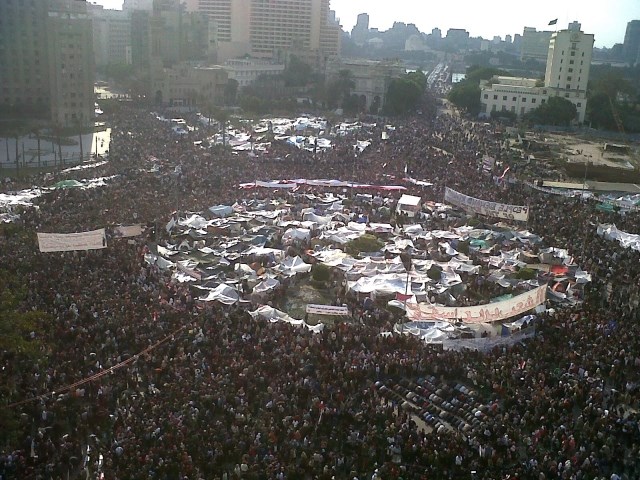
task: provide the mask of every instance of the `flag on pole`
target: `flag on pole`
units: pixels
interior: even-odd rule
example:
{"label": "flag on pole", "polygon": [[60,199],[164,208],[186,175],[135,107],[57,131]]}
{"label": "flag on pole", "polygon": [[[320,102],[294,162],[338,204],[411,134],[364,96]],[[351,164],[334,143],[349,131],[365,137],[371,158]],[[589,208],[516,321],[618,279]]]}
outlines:
{"label": "flag on pole", "polygon": [[510,169],[510,166],[508,166],[504,171],[500,178],[501,180],[504,179],[505,176]]}
{"label": "flag on pole", "polygon": [[556,25],[558,20],[557,18],[553,20],[551,20],[548,24],[549,26],[554,25]]}

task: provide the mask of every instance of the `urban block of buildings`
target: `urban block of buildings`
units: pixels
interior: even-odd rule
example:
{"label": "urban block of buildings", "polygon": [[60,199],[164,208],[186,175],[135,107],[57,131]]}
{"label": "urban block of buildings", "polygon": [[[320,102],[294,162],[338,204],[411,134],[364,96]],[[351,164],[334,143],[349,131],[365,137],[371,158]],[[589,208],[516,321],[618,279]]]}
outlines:
{"label": "urban block of buildings", "polygon": [[91,122],[94,117],[94,56],[92,48],[92,26],[85,2],[74,0],[1,0],[0,5],[0,110],[10,115],[21,115],[44,118],[58,126],[74,126]]}
{"label": "urban block of buildings", "polygon": [[511,112],[519,116],[529,113],[555,96],[565,98],[575,105],[577,112],[575,122],[584,123],[587,100],[586,94],[594,42],[594,36],[580,31],[580,24],[573,22],[567,29],[554,32],[549,43],[544,81],[536,79],[505,77],[500,76],[481,82],[481,116],[489,117],[492,112]]}

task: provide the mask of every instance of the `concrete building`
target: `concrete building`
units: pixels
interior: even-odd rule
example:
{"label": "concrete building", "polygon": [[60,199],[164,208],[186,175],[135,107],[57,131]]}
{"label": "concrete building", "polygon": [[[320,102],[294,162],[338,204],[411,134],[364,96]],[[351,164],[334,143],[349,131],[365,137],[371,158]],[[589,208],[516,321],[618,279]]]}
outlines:
{"label": "concrete building", "polygon": [[470,37],[469,32],[463,29],[450,28],[447,32],[445,39],[444,39],[447,45],[454,48],[458,50],[466,50],[468,46],[469,38]]}
{"label": "concrete building", "polygon": [[561,96],[572,102],[577,107],[576,122],[583,123],[585,118],[587,100],[586,93],[595,36],[580,31],[580,25],[574,22],[569,29],[554,32],[549,44],[544,82],[534,79],[503,77],[494,77],[488,82],[481,82],[481,116],[488,116],[494,111],[508,111],[521,116],[533,110],[553,96]]}
{"label": "concrete building", "polygon": [[351,72],[351,77],[354,83],[354,87],[351,93],[358,96],[368,111],[377,110],[384,105],[386,92],[392,79],[401,77],[405,73],[405,69],[399,62],[391,61],[377,61],[361,59],[357,59],[341,58],[331,62],[328,67],[327,78],[330,80],[338,77],[341,70],[347,70]]}
{"label": "concrete building", "polygon": [[356,24],[353,28],[351,32],[351,38],[358,46],[362,46],[366,41],[369,34],[369,15],[366,13],[362,13],[358,15]]}
{"label": "concrete building", "polygon": [[254,57],[271,58],[282,58],[292,50],[318,52],[326,59],[338,55],[340,48],[341,27],[329,7],[329,0],[271,0],[267,3],[263,0],[199,0],[198,11],[206,14],[216,22],[218,34],[218,60],[223,61],[248,54]]}
{"label": "concrete building", "polygon": [[47,31],[49,58],[49,76],[51,95],[51,120],[60,125],[71,126],[75,124],[87,124],[93,121],[95,114],[94,90],[95,70],[93,54],[93,44],[91,20],[88,15],[86,2],[74,0],[50,0],[47,23]]}
{"label": "concrete building", "polygon": [[48,118],[54,123],[65,126],[91,122],[94,117],[94,99],[93,95],[94,69],[91,25],[85,1],[67,0],[5,0],[0,2],[0,110],[10,115],[20,115]]}
{"label": "concrete building", "polygon": [[640,20],[631,20],[627,25],[622,51],[622,56],[625,61],[630,64],[637,63],[640,56]]}
{"label": "concrete building", "polygon": [[152,11],[153,7],[153,0],[124,0],[123,7],[123,11],[127,12],[130,14],[135,11]]}
{"label": "concrete building", "polygon": [[285,69],[285,65],[276,63],[262,59],[230,59],[225,62],[223,66],[227,73],[229,79],[235,79],[238,83],[239,90],[252,85],[262,76],[274,76],[281,75]]}
{"label": "concrete building", "polygon": [[228,75],[224,68],[220,66],[199,67],[186,64],[177,64],[170,68],[159,68],[152,76],[153,101],[158,105],[171,106],[192,106],[201,105],[205,103],[220,104],[223,100],[225,88],[228,81]]}
{"label": "concrete building", "polygon": [[536,28],[528,27],[524,27],[523,33],[520,46],[520,58],[523,62],[528,59],[533,59],[542,62],[546,61],[548,53],[551,37],[554,32],[548,31],[537,31]]}
{"label": "concrete building", "polygon": [[88,12],[92,21],[93,37],[93,46],[95,62],[96,67],[102,67],[115,64],[132,64],[131,51],[131,16],[125,10],[106,10],[101,6],[88,4]]}

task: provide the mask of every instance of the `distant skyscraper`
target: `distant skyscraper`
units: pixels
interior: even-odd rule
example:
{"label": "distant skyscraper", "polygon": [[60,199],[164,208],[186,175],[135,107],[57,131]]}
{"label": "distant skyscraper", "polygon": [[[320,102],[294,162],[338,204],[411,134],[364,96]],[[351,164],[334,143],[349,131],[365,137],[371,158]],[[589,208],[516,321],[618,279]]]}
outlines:
{"label": "distant skyscraper", "polygon": [[442,38],[442,34],[441,29],[437,28],[433,28],[431,34],[435,39],[440,39]]}
{"label": "distant skyscraper", "polygon": [[622,52],[624,60],[630,63],[637,62],[638,57],[640,54],[640,20],[631,20],[627,25]]}
{"label": "distant skyscraper", "polygon": [[217,23],[219,61],[248,54],[258,57],[277,57],[288,52],[313,52],[325,57],[339,55],[341,30],[339,23],[331,13],[328,0],[271,0],[267,2],[263,0],[199,0],[198,11],[206,14]]}
{"label": "distant skyscraper", "polygon": [[546,61],[549,48],[549,42],[553,32],[549,31],[537,31],[536,28],[528,27],[524,27],[521,44],[521,60],[534,59],[542,62]]}
{"label": "distant skyscraper", "polygon": [[369,15],[366,13],[362,13],[358,15],[356,24],[353,28],[351,32],[351,37],[354,42],[359,45],[363,45],[366,41],[369,34]]}
{"label": "distant skyscraper", "polygon": [[0,38],[0,109],[11,112],[47,117],[57,124],[65,126],[91,122],[94,117],[94,97],[93,93],[94,71],[91,22],[87,14],[87,5],[84,1],[68,0],[7,1],[1,0],[0,5],[0,31],[4,34]]}

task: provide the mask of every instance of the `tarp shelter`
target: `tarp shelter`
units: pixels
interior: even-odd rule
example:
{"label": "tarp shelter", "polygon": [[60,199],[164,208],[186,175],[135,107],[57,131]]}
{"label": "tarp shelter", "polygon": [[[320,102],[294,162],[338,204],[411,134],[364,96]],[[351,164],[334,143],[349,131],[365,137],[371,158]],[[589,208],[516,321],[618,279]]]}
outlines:
{"label": "tarp shelter", "polygon": [[254,319],[259,317],[267,320],[273,323],[283,321],[292,325],[299,326],[304,326],[315,333],[323,332],[324,324],[321,323],[314,326],[308,324],[302,320],[294,319],[284,312],[265,305],[252,312],[249,312]]}
{"label": "tarp shelter", "polygon": [[313,265],[305,263],[299,256],[294,257],[288,257],[276,268],[279,270],[286,276],[293,276],[299,273],[307,273],[311,271]]}
{"label": "tarp shelter", "polygon": [[78,188],[83,186],[83,183],[80,182],[76,180],[62,180],[53,185],[53,188],[59,189],[72,188]]}
{"label": "tarp shelter", "polygon": [[273,278],[268,278],[257,285],[253,288],[254,293],[263,294],[271,291],[278,287],[280,283],[277,279]]}
{"label": "tarp shelter", "polygon": [[407,214],[411,217],[415,216],[415,214],[419,212],[421,208],[421,197],[403,194],[398,202],[396,210],[398,212],[402,212]]}
{"label": "tarp shelter", "polygon": [[227,285],[223,283],[214,289],[210,291],[206,297],[201,297],[200,300],[208,302],[211,301],[217,301],[226,305],[230,305],[234,304],[239,301],[239,296],[238,291],[234,288]]}
{"label": "tarp shelter", "polygon": [[231,206],[222,205],[219,205],[215,206],[209,207],[209,210],[212,214],[213,215],[217,217],[225,217],[229,216],[233,214],[233,210]]}
{"label": "tarp shelter", "polygon": [[289,228],[283,235],[282,240],[285,242],[306,241],[310,241],[310,230],[302,228]]}

